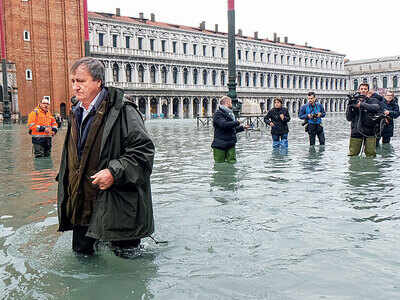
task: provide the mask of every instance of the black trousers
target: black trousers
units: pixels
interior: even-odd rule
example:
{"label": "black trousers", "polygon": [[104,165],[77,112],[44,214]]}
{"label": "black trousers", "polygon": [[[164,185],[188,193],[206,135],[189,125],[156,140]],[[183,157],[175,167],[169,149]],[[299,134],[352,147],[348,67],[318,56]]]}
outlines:
{"label": "black trousers", "polygon": [[[386,136],[382,137],[382,143],[384,144],[386,143],[390,143],[391,137],[384,137]],[[378,146],[380,141],[381,137],[380,137],[376,139],[376,145]]]}
{"label": "black trousers", "polygon": [[[74,226],[73,230],[72,247],[73,251],[77,253],[89,255],[94,255],[94,247],[97,240],[93,238],[85,236],[89,227],[85,226]],[[140,244],[141,240],[139,239],[135,239],[131,240],[112,241],[111,245],[116,255],[125,249],[137,248]]]}
{"label": "black trousers", "polygon": [[311,146],[314,145],[315,145],[316,137],[317,136],[318,136],[319,144],[321,145],[325,145],[325,137],[323,127],[319,124],[310,124],[309,122],[308,127],[309,141]]}
{"label": "black trousers", "polygon": [[32,141],[34,153],[35,158],[45,157],[49,157],[51,153],[52,143],[51,137],[32,137]]}

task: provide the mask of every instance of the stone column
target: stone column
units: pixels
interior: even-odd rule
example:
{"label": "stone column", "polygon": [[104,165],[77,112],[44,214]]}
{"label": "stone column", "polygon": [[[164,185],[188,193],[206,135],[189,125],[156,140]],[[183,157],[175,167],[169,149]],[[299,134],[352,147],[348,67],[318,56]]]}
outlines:
{"label": "stone column", "polygon": [[189,102],[188,115],[190,119],[193,119],[193,98],[191,97],[189,97]]}
{"label": "stone column", "polygon": [[179,107],[178,111],[179,119],[183,119],[184,118],[183,107],[183,97],[179,97],[178,101],[179,105],[178,105]]}
{"label": "stone column", "polygon": [[173,118],[173,98],[167,98],[168,104],[168,118],[171,119]]}
{"label": "stone column", "polygon": [[143,66],[144,68],[144,83],[150,83],[150,66],[148,65]]}
{"label": "stone column", "polygon": [[162,101],[161,97],[157,97],[156,100],[157,98],[157,112],[158,116],[160,116],[162,112],[162,107],[161,103]]}
{"label": "stone column", "polygon": [[119,79],[120,82],[125,83],[127,81],[126,78],[126,68],[124,63],[118,63],[119,69],[120,70]]}
{"label": "stone column", "polygon": [[207,116],[212,116],[212,100],[213,99],[209,98],[207,100]]}
{"label": "stone column", "polygon": [[146,120],[150,120],[151,116],[150,108],[151,110],[150,101],[150,97],[145,97],[146,103],[146,115],[145,113]]}

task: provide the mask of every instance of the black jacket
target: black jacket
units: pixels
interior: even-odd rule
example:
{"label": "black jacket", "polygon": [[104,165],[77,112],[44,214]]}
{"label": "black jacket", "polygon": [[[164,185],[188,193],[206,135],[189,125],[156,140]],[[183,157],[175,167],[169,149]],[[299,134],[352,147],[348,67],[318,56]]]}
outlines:
{"label": "black jacket", "polygon": [[381,135],[384,137],[393,137],[394,125],[393,119],[399,118],[400,114],[399,107],[397,100],[398,99],[393,99],[393,100],[388,103],[385,99],[384,106],[384,110],[388,110],[389,112],[389,118],[386,119],[390,122],[389,123],[385,125],[382,131]]}
{"label": "black jacket", "polygon": [[383,113],[383,103],[376,98],[372,97],[370,98],[366,98],[361,104],[360,108],[357,108],[352,105],[348,105],[346,112],[346,119],[351,122],[351,137],[355,138],[372,137],[376,135],[376,128],[379,123],[372,117]]}
{"label": "black jacket", "polygon": [[[287,124],[290,120],[290,116],[288,111],[287,108],[282,107],[278,109],[276,108],[272,108],[267,114],[264,118],[264,122],[269,126],[272,121],[274,124],[274,126],[271,126],[271,134],[274,135],[280,135],[285,134],[289,132],[288,124]],[[284,119],[283,120],[279,117],[282,113],[284,115]]]}
{"label": "black jacket", "polygon": [[214,138],[211,147],[216,148],[222,150],[227,150],[235,146],[237,140],[236,133],[243,131],[244,129],[238,121],[233,121],[228,113],[223,110],[220,107],[215,113],[213,117],[214,134]]}

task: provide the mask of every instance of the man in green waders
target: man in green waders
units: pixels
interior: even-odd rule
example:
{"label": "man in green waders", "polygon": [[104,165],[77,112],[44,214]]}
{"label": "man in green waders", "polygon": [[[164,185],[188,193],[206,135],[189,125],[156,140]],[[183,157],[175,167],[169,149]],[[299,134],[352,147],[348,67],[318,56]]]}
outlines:
{"label": "man in green waders", "polygon": [[232,102],[231,98],[227,96],[223,96],[220,101],[220,104],[218,109],[215,113],[213,117],[214,134],[214,138],[211,146],[213,150],[214,161],[218,163],[222,162],[235,163],[236,161],[236,156],[235,145],[237,141],[236,133],[243,131],[249,127],[240,125],[240,121],[236,120],[232,110]]}

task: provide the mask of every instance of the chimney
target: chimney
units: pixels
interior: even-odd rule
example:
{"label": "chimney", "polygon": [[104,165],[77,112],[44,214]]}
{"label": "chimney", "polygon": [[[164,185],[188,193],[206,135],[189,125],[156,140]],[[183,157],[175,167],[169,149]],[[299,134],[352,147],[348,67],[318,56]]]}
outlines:
{"label": "chimney", "polygon": [[273,41],[276,42],[277,40],[277,33],[273,33]]}
{"label": "chimney", "polygon": [[242,37],[243,34],[242,29],[238,29],[238,36]]}
{"label": "chimney", "polygon": [[121,15],[120,12],[120,8],[116,8],[116,16],[120,16]]}
{"label": "chimney", "polygon": [[284,38],[284,43],[286,43],[287,45],[288,41],[288,37],[286,35]]}
{"label": "chimney", "polygon": [[154,22],[155,22],[155,14],[153,13],[151,13],[150,17],[151,15],[151,21]]}
{"label": "chimney", "polygon": [[139,13],[139,18],[143,20],[144,18],[144,13],[142,12]]}
{"label": "chimney", "polygon": [[259,39],[258,34],[258,32],[254,32],[254,39],[258,40]]}
{"label": "chimney", "polygon": [[200,30],[205,30],[205,21],[202,21],[200,24]]}
{"label": "chimney", "polygon": [[215,31],[217,34],[219,27],[218,29],[218,24],[215,24]]}

